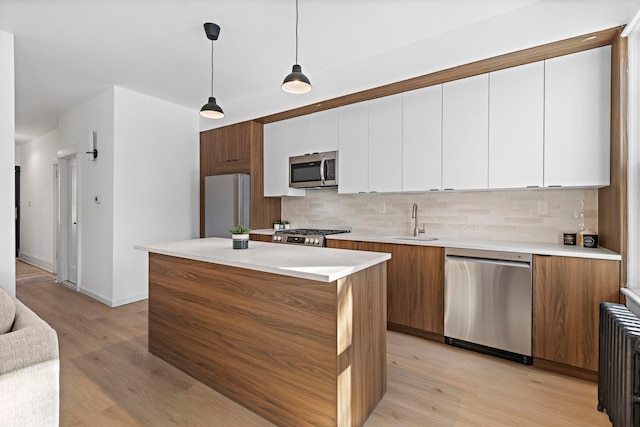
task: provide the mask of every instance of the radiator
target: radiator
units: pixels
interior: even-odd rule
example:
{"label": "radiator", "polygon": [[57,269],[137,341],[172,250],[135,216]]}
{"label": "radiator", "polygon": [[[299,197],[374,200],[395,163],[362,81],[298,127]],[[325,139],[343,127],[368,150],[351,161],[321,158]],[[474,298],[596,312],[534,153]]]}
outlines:
{"label": "radiator", "polygon": [[600,306],[599,341],[598,402],[598,411],[605,411],[614,427],[640,427],[640,319],[628,310],[626,306],[618,304],[603,302]]}

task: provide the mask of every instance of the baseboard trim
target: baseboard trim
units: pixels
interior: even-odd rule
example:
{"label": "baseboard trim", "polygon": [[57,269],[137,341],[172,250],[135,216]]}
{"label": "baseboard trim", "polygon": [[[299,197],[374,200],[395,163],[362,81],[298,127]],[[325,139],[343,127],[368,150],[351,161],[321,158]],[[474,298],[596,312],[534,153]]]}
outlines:
{"label": "baseboard trim", "polygon": [[46,260],[26,253],[20,252],[18,259],[26,263],[31,265],[42,269],[48,271],[46,272],[54,273],[54,268],[53,263]]}
{"label": "baseboard trim", "polygon": [[443,343],[445,342],[444,335],[439,334],[434,332],[426,331],[411,327],[390,322],[387,322],[387,329],[390,330],[427,339],[433,341]]}
{"label": "baseboard trim", "polygon": [[148,292],[145,292],[147,293],[135,295],[125,298],[113,301],[111,307],[116,307],[148,299]]}
{"label": "baseboard trim", "polygon": [[574,377],[593,382],[598,382],[598,373],[593,371],[564,364],[534,357],[533,367],[546,370]]}
{"label": "baseboard trim", "polygon": [[79,292],[92,298],[108,306],[112,307],[111,302],[111,300],[101,295],[86,289],[80,287]]}
{"label": "baseboard trim", "polygon": [[78,291],[112,308],[117,307],[139,301],[143,300],[148,299],[148,293],[139,294],[116,300],[112,300],[89,290],[82,288]]}

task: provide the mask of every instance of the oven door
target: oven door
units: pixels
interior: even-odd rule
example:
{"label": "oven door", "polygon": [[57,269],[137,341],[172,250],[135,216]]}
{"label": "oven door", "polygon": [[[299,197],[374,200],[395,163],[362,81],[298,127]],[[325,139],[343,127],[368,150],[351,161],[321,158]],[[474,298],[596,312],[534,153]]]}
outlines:
{"label": "oven door", "polygon": [[337,152],[329,152],[325,153],[317,153],[308,155],[292,157],[289,158],[289,186],[295,188],[326,188],[337,187],[338,183],[337,178]]}

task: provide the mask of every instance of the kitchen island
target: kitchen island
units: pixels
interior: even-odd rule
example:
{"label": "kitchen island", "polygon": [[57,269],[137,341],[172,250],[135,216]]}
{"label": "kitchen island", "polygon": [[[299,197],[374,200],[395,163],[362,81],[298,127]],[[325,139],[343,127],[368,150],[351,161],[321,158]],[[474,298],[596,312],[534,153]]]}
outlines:
{"label": "kitchen island", "polygon": [[361,426],[386,392],[386,261],[390,259],[390,254],[253,242],[247,250],[232,250],[231,239],[208,238],[192,240],[135,246],[149,252],[149,351],[277,425]]}

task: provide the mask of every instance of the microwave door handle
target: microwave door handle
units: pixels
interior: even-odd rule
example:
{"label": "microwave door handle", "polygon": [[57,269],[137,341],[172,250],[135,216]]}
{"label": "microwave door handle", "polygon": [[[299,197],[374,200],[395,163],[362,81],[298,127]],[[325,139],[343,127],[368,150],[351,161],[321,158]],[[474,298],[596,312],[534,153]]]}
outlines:
{"label": "microwave door handle", "polygon": [[323,185],[325,185],[325,170],[326,156],[323,156],[320,166],[320,177]]}

